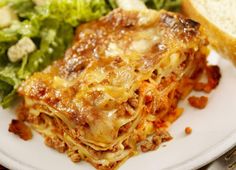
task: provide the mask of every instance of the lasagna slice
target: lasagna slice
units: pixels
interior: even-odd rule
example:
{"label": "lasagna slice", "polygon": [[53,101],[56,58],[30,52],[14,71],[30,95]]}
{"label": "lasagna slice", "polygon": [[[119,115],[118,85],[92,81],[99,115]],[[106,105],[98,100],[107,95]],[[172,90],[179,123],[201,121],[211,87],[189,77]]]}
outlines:
{"label": "lasagna slice", "polygon": [[177,107],[178,101],[186,96],[192,89],[194,84],[206,68],[207,42],[206,38],[203,34],[199,24],[178,14],[164,11],[157,12],[152,10],[128,11],[117,9],[99,20],[81,25],[77,30],[72,47],[68,49],[63,59],[56,62],[41,72],[36,73],[24,82],[18,90],[19,94],[24,97],[24,101],[19,111],[19,118],[27,122],[45,138],[45,143],[60,152],[64,152],[75,162],[82,160],[88,161],[98,169],[113,169],[133,155],[155,149],[163,142],[168,141],[171,137],[166,130],[170,124],[182,113],[183,109]]}

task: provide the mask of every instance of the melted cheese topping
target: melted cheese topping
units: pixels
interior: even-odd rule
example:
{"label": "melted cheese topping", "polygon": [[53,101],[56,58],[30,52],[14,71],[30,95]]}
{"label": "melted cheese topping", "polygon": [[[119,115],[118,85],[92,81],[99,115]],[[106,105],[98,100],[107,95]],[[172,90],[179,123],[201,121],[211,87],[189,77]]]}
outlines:
{"label": "melted cheese topping", "polygon": [[[202,70],[205,66],[205,54],[202,53],[205,41],[196,23],[192,23],[181,16],[163,11],[157,12],[147,10],[139,12],[118,10],[97,21],[82,25],[77,31],[74,44],[66,53],[64,59],[56,62],[44,71],[35,74],[23,83],[19,90],[20,94],[25,97],[25,107],[30,116],[28,120],[37,130],[48,138],[48,145],[60,150],[66,150],[73,160],[84,159],[90,162],[97,167],[101,166],[106,169],[114,167],[137,152],[137,144],[145,143],[148,137],[156,134],[158,137],[157,131],[164,128],[156,128],[160,126],[166,127],[165,123],[160,124],[165,116],[171,114],[176,107],[180,96],[179,91],[185,85],[183,79],[191,77],[197,71]],[[155,149],[156,143],[146,144],[143,149],[153,145]]]}

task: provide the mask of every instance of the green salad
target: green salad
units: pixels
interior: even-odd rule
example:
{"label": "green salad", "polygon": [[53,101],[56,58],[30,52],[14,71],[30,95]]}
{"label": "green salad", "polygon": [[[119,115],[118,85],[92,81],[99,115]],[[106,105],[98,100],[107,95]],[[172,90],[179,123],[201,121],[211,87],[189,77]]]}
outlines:
{"label": "green salad", "polygon": [[[98,18],[106,14],[113,9],[117,7],[115,0],[1,0],[0,3],[0,104],[4,109],[10,106],[13,100],[17,98],[17,89],[23,80],[27,79],[32,73],[43,69],[57,59],[63,57],[63,54],[72,41],[75,28],[81,23],[90,21]],[[180,0],[143,0],[148,7],[159,10],[163,8],[164,9],[176,11],[179,8]]]}

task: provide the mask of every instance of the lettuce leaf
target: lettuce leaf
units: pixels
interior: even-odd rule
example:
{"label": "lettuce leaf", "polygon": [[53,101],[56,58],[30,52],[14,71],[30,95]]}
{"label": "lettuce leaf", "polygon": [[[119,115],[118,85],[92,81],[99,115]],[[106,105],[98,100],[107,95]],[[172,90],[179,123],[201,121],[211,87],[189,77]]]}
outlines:
{"label": "lettuce leaf", "polygon": [[16,97],[16,89],[19,85],[21,81],[17,78],[17,71],[19,70],[19,66],[17,65],[10,64],[6,66],[5,67],[0,69],[0,96],[2,99],[0,103],[1,104],[3,108],[7,108],[10,104]]}

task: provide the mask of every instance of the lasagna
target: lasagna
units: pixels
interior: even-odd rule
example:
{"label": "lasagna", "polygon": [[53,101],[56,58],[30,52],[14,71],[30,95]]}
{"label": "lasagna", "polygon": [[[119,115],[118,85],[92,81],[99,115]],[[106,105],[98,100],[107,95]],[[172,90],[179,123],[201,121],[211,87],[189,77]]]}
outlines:
{"label": "lasagna", "polygon": [[208,68],[206,64],[207,48],[208,42],[199,24],[178,14],[164,11],[157,12],[152,10],[130,11],[116,9],[106,16],[96,21],[83,24],[77,29],[73,45],[66,52],[64,58],[55,62],[44,70],[29,77],[21,86],[17,92],[25,99],[18,112],[19,119],[26,122],[44,137],[47,145],[61,152],[65,153],[75,162],[85,160],[98,169],[114,169],[130,157],[140,152],[144,152],[156,149],[161,143],[172,139],[167,130],[170,124],[181,115],[183,109],[177,107],[177,102],[187,96],[199,79],[203,72]]}

